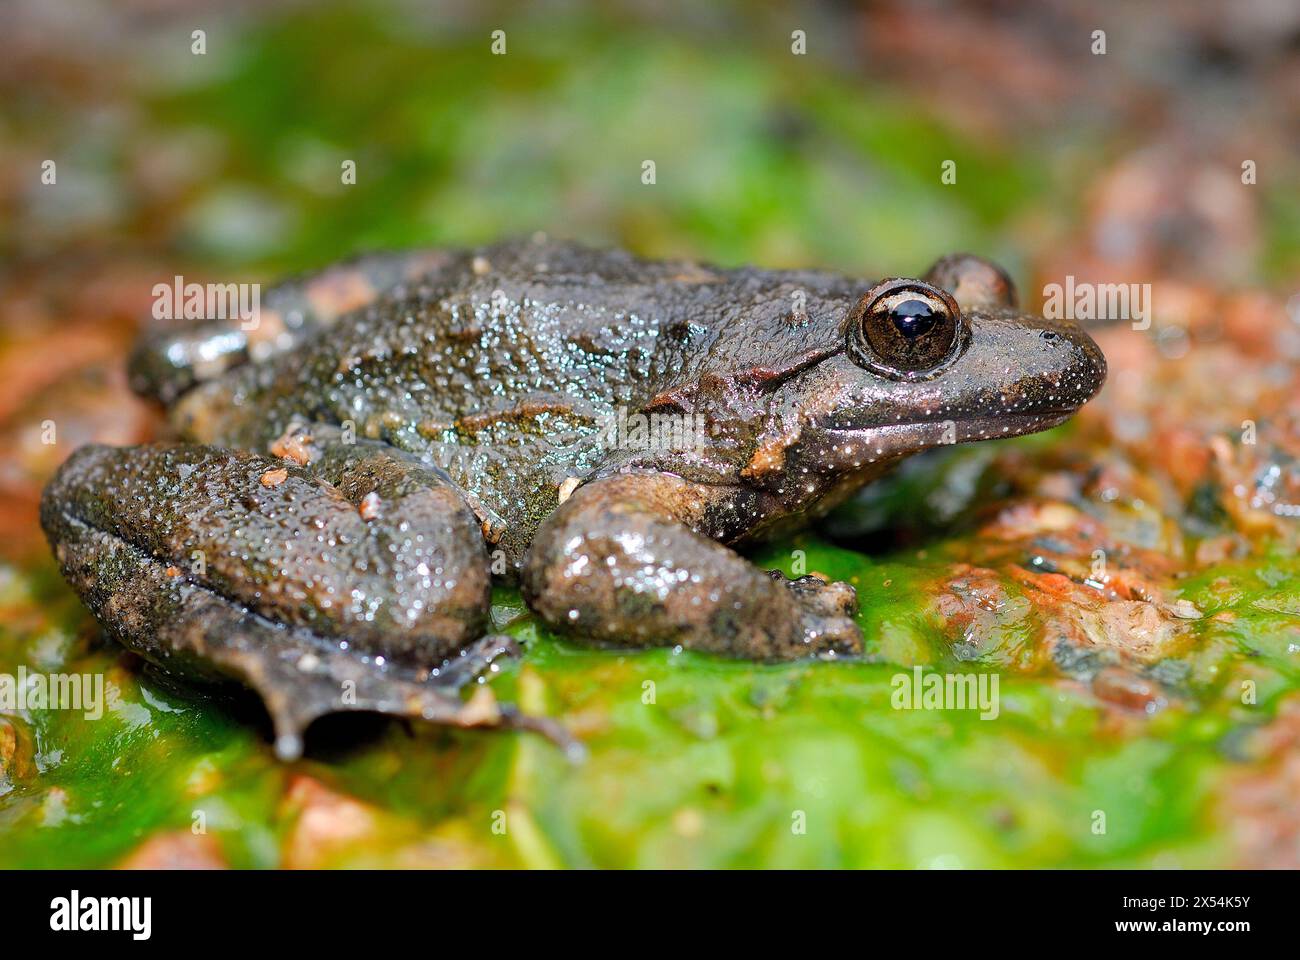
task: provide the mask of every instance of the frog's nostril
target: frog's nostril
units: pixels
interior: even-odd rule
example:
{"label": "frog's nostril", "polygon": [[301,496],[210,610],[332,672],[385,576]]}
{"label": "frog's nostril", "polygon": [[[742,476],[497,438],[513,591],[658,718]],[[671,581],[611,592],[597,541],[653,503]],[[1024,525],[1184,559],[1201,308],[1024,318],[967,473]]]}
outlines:
{"label": "frog's nostril", "polygon": [[1082,405],[1098,393],[1103,385],[1107,375],[1107,364],[1103,353],[1096,343],[1086,332],[1079,330],[1076,334],[1066,337],[1071,349],[1070,361],[1062,383],[1069,388],[1077,404]]}

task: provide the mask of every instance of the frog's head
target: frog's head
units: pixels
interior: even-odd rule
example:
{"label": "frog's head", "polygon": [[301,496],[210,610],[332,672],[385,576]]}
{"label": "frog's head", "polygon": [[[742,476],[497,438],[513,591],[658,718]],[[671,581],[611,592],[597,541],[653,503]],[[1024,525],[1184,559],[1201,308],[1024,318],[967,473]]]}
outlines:
{"label": "frog's head", "polygon": [[1019,312],[1014,288],[1003,270],[980,258],[964,255],[941,259],[922,279],[888,279],[875,284],[846,309],[841,301],[838,317],[825,316],[815,337],[828,347],[818,360],[781,384],[775,397],[777,409],[746,473],[760,482],[767,465],[778,465],[785,486],[792,479],[819,493],[840,478],[866,477],[893,460],[934,446],[1032,433],[1061,424],[1098,392],[1105,378],[1106,362],[1095,342],[1077,325]]}

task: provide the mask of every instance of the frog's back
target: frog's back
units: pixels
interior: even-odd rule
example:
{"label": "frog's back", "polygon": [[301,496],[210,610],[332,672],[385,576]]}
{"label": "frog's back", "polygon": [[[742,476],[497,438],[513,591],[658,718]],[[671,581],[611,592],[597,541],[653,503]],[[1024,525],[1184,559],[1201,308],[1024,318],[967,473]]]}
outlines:
{"label": "frog's back", "polygon": [[756,296],[772,300],[768,314],[788,313],[786,294],[772,279],[788,278],[786,286],[837,292],[842,281],[827,274],[775,274],[751,269],[721,270],[685,261],[645,261],[619,250],[594,250],[570,243],[533,238],[450,255],[426,276],[342,317],[295,350],[264,363],[243,366],[195,391],[180,404],[177,419],[184,433],[201,441],[264,450],[294,424],[353,425],[358,436],[384,441],[443,467],[470,495],[487,528],[520,527],[510,539],[524,542],[555,505],[566,479],[588,475],[603,459],[600,430],[623,410],[635,411],[701,365],[718,361],[727,327],[755,321],[745,304]]}

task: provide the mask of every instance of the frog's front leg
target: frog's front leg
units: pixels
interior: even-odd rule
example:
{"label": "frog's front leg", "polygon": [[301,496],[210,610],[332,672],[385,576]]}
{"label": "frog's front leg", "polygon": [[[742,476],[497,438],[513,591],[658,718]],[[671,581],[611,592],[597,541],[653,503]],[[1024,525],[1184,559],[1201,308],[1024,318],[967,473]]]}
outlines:
{"label": "frog's front leg", "polygon": [[44,492],[41,519],[65,575],[110,634],[148,660],[182,675],[235,678],[258,690],[272,715],[282,756],[296,755],[302,730],[317,716],[341,710],[373,710],[466,725],[511,722],[499,708],[468,710],[455,690],[465,679],[458,664],[468,647],[476,663],[494,652],[471,649],[488,624],[490,564],[478,521],[449,479],[378,444],[330,445],[307,466],[272,457],[197,445],[159,444],[133,448],[87,447],[76,451]]}
{"label": "frog's front leg", "polygon": [[556,629],[599,644],[638,645],[680,645],[695,649],[762,659],[792,659],[819,653],[860,653],[863,638],[854,620],[857,599],[851,586],[810,577],[790,581],[780,574],[762,571],[727,547],[705,535],[706,516],[725,514],[731,493],[724,488],[704,488],[667,473],[632,473],[605,477],[581,487],[539,528],[524,563],[522,585],[528,605]]}

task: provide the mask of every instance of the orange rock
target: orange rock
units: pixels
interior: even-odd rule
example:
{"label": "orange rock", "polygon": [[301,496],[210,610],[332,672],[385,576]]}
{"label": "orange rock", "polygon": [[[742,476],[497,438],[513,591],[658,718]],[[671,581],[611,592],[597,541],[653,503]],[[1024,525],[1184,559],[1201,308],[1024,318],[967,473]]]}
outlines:
{"label": "orange rock", "polygon": [[189,830],[179,830],[152,835],[116,866],[120,869],[135,870],[208,870],[227,869],[229,865],[215,839],[210,835],[198,835]]}
{"label": "orange rock", "polygon": [[305,466],[311,463],[317,453],[312,446],[313,438],[310,433],[300,427],[292,427],[270,444],[270,452],[274,455],[294,462],[301,466]]}
{"label": "orange rock", "polygon": [[1167,702],[1158,684],[1126,669],[1109,665],[1096,673],[1091,682],[1092,691],[1099,699],[1133,710],[1151,714]]}
{"label": "orange rock", "polygon": [[1300,697],[1293,693],[1280,705],[1275,719],[1250,737],[1249,747],[1257,759],[1246,768],[1230,774],[1220,795],[1218,809],[1220,818],[1233,839],[1236,866],[1253,869],[1300,869],[1300,811],[1294,799],[1300,794]]}
{"label": "orange rock", "polygon": [[0,716],[0,780],[17,780],[29,778],[36,773],[32,740],[19,720]]}
{"label": "orange rock", "polygon": [[335,791],[313,777],[299,774],[293,778],[286,793],[283,806],[289,816],[297,815],[283,846],[282,866],[291,869],[315,869],[327,864],[331,855],[374,835],[379,825],[378,811],[370,805]]}

